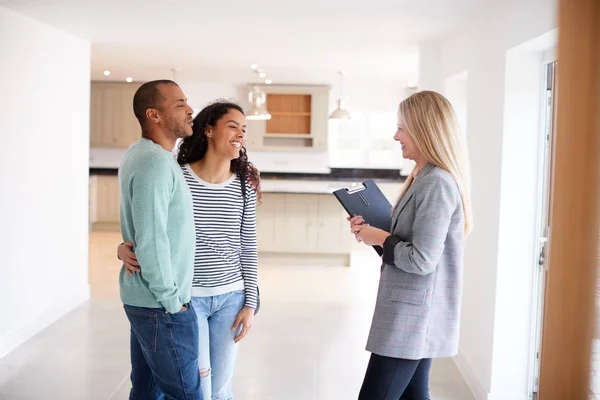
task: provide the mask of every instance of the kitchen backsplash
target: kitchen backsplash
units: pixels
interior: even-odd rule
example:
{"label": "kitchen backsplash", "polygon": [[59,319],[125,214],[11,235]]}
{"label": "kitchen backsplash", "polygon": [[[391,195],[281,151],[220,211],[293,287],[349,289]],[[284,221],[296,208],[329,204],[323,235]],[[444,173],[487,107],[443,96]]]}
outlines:
{"label": "kitchen backsplash", "polygon": [[[338,165],[332,164],[331,156],[330,152],[291,152],[255,151],[248,154],[250,159],[260,171],[264,172],[281,173],[298,173],[327,174],[331,172],[331,168],[373,169],[377,168],[382,170],[381,165],[373,165],[363,159],[357,160],[354,166],[350,159],[345,165]],[[90,168],[101,169],[119,168],[118,167],[127,149],[97,148],[90,148]],[[412,162],[399,158],[382,169],[400,170],[402,175],[406,175],[412,167]]]}
{"label": "kitchen backsplash", "polygon": [[[328,152],[262,152],[256,151],[249,153],[249,161],[253,162],[260,171],[269,172],[304,173],[330,173]],[[118,168],[119,165],[127,150],[125,149],[99,148],[90,148],[90,168]]]}

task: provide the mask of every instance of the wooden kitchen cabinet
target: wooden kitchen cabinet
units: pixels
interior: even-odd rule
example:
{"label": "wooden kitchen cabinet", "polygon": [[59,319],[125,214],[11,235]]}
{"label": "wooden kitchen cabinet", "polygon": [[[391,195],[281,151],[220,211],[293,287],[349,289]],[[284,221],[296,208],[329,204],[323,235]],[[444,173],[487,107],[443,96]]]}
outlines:
{"label": "wooden kitchen cabinet", "polygon": [[104,148],[126,148],[141,136],[141,128],[133,112],[133,96],[140,85],[134,84],[107,83],[101,82],[92,82],[91,87],[90,110],[90,146]]}
{"label": "wooden kitchen cabinet", "polygon": [[120,218],[120,190],[117,176],[99,175],[94,175],[90,177],[90,222],[92,230],[118,230]]}
{"label": "wooden kitchen cabinet", "polygon": [[[328,127],[329,86],[282,85],[278,86],[270,85],[258,85],[266,94],[266,106],[271,116],[271,120],[247,120],[247,141],[246,146],[249,150],[304,151],[316,151],[323,152],[327,150]],[[241,94],[245,98],[253,86],[249,86]]]}

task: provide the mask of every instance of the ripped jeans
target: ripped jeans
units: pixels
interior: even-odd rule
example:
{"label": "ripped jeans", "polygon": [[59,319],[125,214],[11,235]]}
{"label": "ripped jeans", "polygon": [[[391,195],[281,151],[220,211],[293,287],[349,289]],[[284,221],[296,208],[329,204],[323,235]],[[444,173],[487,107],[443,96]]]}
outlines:
{"label": "ripped jeans", "polygon": [[232,380],[238,347],[234,339],[241,329],[234,331],[232,327],[239,312],[245,305],[245,295],[243,289],[220,295],[205,297],[192,297],[192,304],[198,318],[199,340],[199,357],[198,362],[200,370],[202,395],[205,400],[233,400],[232,385]]}

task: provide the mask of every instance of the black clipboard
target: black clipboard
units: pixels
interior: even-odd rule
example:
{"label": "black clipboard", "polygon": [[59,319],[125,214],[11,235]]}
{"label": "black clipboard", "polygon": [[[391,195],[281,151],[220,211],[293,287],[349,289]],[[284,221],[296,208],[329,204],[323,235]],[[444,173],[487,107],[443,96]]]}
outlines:
{"label": "black clipboard", "polygon": [[[373,180],[368,180],[360,184],[353,185],[349,188],[345,188],[334,191],[333,193],[346,211],[352,217],[359,215],[370,225],[389,232],[391,228],[392,210],[392,206]],[[383,250],[381,246],[373,246],[379,255],[383,255]]]}

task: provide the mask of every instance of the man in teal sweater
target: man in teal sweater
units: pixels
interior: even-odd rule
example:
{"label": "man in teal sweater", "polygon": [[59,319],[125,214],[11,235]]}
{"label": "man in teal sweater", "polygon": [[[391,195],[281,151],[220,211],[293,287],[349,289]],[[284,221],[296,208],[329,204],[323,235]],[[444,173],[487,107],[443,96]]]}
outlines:
{"label": "man in teal sweater", "polygon": [[142,129],[142,137],[130,146],[119,168],[119,179],[121,196],[120,215],[122,236],[125,241],[132,241],[139,264],[143,266],[141,273],[129,275],[123,266],[119,275],[120,294],[131,328],[130,348],[132,369],[131,374],[132,387],[129,399],[202,400],[198,362],[198,328],[196,315],[190,305],[194,255],[194,227],[191,195],[181,171],[172,153],[176,140],[192,134],[192,110],[179,86],[172,81],[162,80],[145,83],[134,94],[133,109]]}

